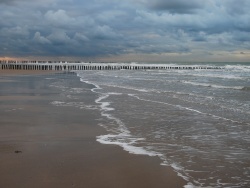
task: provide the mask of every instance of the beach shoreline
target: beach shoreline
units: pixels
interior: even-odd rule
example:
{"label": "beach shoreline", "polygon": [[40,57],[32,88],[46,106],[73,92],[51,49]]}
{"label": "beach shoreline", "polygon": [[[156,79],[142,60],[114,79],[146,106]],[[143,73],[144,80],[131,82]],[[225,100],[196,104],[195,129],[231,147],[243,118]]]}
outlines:
{"label": "beach shoreline", "polygon": [[1,69],[0,67],[0,76],[9,76],[24,75],[39,75],[50,74],[59,73],[63,71],[49,70],[19,70],[5,69]]}
{"label": "beach shoreline", "polygon": [[[90,86],[79,81],[79,78],[72,74],[61,74],[57,71],[19,71],[0,70],[0,101],[1,105],[0,110],[1,114],[0,123],[0,159],[1,163],[0,174],[0,187],[18,188],[41,187],[110,187],[134,187],[138,188],[143,187],[166,187],[173,188],[182,187],[187,184],[171,167],[161,166],[161,160],[157,157],[130,154],[118,146],[112,145],[103,145],[96,141],[96,137],[107,133],[102,127],[98,126],[96,119],[100,118],[100,114],[90,110],[78,108],[69,105],[61,106],[52,105],[53,101],[67,101],[67,96],[62,95],[58,89],[49,86],[58,80],[65,83],[67,88],[74,84],[74,87],[83,87],[87,90]],[[80,103],[84,100],[85,104],[93,102],[96,96],[87,92],[85,96],[80,96],[73,101]],[[25,77],[20,77],[20,75],[25,75]]]}

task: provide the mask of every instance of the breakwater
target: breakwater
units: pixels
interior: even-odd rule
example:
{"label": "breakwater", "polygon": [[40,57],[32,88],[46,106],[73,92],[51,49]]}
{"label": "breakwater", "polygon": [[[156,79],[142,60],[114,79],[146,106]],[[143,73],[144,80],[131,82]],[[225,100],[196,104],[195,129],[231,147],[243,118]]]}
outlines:
{"label": "breakwater", "polygon": [[152,70],[157,69],[161,70],[168,69],[221,69],[223,68],[218,66],[196,65],[184,65],[162,64],[157,64],[135,63],[95,63],[75,62],[71,62],[61,61],[57,62],[51,61],[0,61],[0,69],[19,70],[57,70],[65,71],[78,70]]}

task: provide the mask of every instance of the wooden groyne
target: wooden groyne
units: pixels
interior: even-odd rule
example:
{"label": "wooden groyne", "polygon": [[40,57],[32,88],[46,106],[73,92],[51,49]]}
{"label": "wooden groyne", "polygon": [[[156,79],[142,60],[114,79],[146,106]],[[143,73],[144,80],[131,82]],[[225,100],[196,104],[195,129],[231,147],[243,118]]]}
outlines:
{"label": "wooden groyne", "polygon": [[75,70],[153,70],[157,69],[160,70],[173,69],[177,70],[190,69],[222,69],[222,67],[217,66],[213,66],[191,65],[181,65],[159,64],[153,64],[131,63],[96,63],[74,62],[68,62],[62,61],[58,62],[46,61],[0,61],[0,69],[19,70],[45,70],[43,71],[50,70],[72,71]]}

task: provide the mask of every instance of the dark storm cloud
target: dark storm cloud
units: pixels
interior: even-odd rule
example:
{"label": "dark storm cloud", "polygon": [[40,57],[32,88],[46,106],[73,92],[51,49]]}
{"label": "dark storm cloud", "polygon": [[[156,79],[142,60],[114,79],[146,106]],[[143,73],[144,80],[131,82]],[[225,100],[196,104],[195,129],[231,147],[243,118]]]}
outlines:
{"label": "dark storm cloud", "polygon": [[175,13],[188,14],[193,13],[198,9],[202,8],[204,3],[200,0],[166,0],[156,0],[154,1],[149,1],[149,7],[155,10],[163,11],[167,11],[171,13]]}
{"label": "dark storm cloud", "polygon": [[95,57],[128,54],[155,54],[174,53],[178,54],[189,53],[193,53],[197,50],[203,49],[207,53],[213,54],[213,50],[250,50],[250,12],[250,1],[246,0],[188,0],[158,0],[154,1],[144,0],[129,0],[125,1],[109,0],[38,0],[34,1],[28,0],[0,0],[0,56],[62,56]]}
{"label": "dark storm cloud", "polygon": [[42,3],[40,2],[47,3],[49,1],[54,1],[52,0],[43,0],[45,1],[39,0],[0,0],[0,4],[3,4],[15,6],[21,3],[21,4],[24,3],[28,3],[26,2],[33,3],[40,3],[38,2]]}
{"label": "dark storm cloud", "polygon": [[11,4],[15,2],[17,2],[17,0],[0,0],[0,4]]}

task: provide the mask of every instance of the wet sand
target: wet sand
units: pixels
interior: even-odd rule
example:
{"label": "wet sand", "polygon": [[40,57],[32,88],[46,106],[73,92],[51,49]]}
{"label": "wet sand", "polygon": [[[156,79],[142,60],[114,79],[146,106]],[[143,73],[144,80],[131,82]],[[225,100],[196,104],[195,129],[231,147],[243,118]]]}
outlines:
{"label": "wet sand", "polygon": [[4,70],[0,68],[0,76],[4,76],[17,75],[38,75],[47,74],[51,74],[56,73],[61,71],[49,70],[45,70],[47,71],[41,70],[16,70],[6,69]]}
{"label": "wet sand", "polygon": [[[20,72],[6,71],[0,70],[0,161],[0,187],[17,188],[53,188],[86,187],[129,188],[156,188],[160,187],[171,188],[183,187],[186,183],[182,178],[178,177],[171,167],[160,166],[161,161],[156,157],[129,154],[118,146],[110,145],[102,145],[96,141],[96,136],[105,134],[105,130],[97,125],[97,120],[101,115],[93,111],[67,106],[53,106],[50,102],[66,97],[61,95],[59,90],[49,87],[50,80],[44,78],[49,77],[42,71],[30,74]],[[51,74],[49,78],[60,79],[65,76],[67,80],[74,79],[74,84],[78,85],[82,88],[84,83],[77,81],[76,75],[69,75]],[[94,100],[96,96],[83,96],[85,100]],[[17,76],[17,74],[26,75],[26,76]]]}

